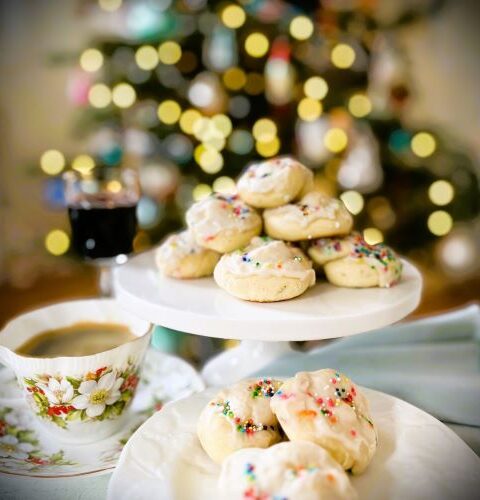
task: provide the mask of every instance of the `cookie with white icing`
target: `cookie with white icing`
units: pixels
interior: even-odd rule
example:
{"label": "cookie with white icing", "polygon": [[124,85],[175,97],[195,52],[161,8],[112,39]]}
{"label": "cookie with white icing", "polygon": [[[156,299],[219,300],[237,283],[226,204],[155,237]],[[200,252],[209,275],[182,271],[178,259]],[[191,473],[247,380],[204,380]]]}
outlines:
{"label": "cookie with white icing", "polygon": [[347,234],[352,230],[353,219],[341,200],[335,199],[318,192],[311,192],[304,196],[298,203],[285,205],[275,208],[265,210],[263,214],[265,231],[270,237],[289,241],[296,241]]}
{"label": "cookie with white icing", "polygon": [[237,182],[237,188],[240,195],[243,200],[254,207],[263,208],[270,208],[277,207],[300,197],[313,189],[313,172],[292,157],[279,157],[250,165],[240,177]]}
{"label": "cookie with white icing", "polygon": [[248,244],[252,237],[257,236],[262,231],[262,219],[256,211],[241,200],[238,195],[225,195],[216,193],[191,206],[186,215],[186,222],[196,241],[200,246],[214,250],[221,253],[229,252]]}
{"label": "cookie with white icing", "polygon": [[199,246],[196,242],[191,232],[187,230],[169,236],[158,248],[155,253],[155,261],[158,269],[163,275],[179,279],[198,278],[211,275],[220,257],[218,252]]}
{"label": "cookie with white icing", "polygon": [[327,279],[333,284],[343,287],[361,288],[374,287],[381,287],[388,288],[400,281],[402,272],[402,262],[392,249],[383,244],[369,245],[358,232],[345,238],[341,239],[334,238],[318,240],[312,243],[308,251],[309,255],[316,263],[324,265],[324,269]]}
{"label": "cookie with white icing", "polygon": [[240,250],[224,255],[217,264],[214,271],[214,279],[219,286],[236,297],[246,300],[260,302],[272,302],[290,299],[304,293],[307,289],[315,284],[315,274],[311,262],[300,249],[292,246],[284,242],[266,237],[257,237],[252,240],[249,246]]}
{"label": "cookie with white icing", "polygon": [[266,448],[281,440],[280,430],[277,419],[270,408],[270,399],[281,384],[280,381],[266,378],[242,380],[229,388],[221,390],[206,406],[200,414],[197,426],[197,435],[204,450],[214,462],[220,463],[229,455],[239,449],[252,447],[259,448]]}
{"label": "cookie with white icing", "polygon": [[218,485],[218,489],[222,498],[233,500],[257,499],[274,500],[353,500],[357,498],[357,494],[351,484],[348,476],[339,464],[322,448],[312,443],[304,441],[279,443],[267,449],[242,449],[229,456],[223,463]]}
{"label": "cookie with white icing", "polygon": [[271,407],[288,437],[291,441],[306,440],[317,444],[328,450],[334,459],[346,470],[351,470],[355,475],[363,472],[371,461],[377,446],[377,438],[366,397],[349,378],[333,369],[323,369],[315,372],[300,372],[284,383],[271,400]]}

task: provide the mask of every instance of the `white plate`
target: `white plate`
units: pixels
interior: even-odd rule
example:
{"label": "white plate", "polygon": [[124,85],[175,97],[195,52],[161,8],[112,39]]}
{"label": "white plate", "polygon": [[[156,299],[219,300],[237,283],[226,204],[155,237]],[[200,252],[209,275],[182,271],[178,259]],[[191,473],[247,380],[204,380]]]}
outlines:
{"label": "white plate", "polygon": [[[59,478],[73,476],[95,475],[109,472],[115,467],[123,447],[134,431],[150,416],[170,401],[187,396],[204,389],[204,383],[194,368],[179,358],[150,349],[145,356],[139,387],[130,407],[125,428],[109,438],[88,445],[75,445],[56,442],[39,424],[36,418],[28,407],[16,382],[13,372],[6,368],[0,368],[0,473],[43,478]],[[16,450],[1,447],[7,434],[11,443],[13,437]]]}
{"label": "white plate", "polygon": [[[423,411],[397,398],[373,390],[363,389],[370,401],[373,418],[377,424],[379,435],[378,451],[364,475],[352,477],[352,483],[358,492],[360,499],[377,500],[428,500],[477,499],[480,482],[480,460],[467,445],[442,423]],[[109,484],[107,500],[150,500],[154,498],[165,500],[223,500],[215,489],[220,467],[212,462],[203,451],[196,435],[196,424],[199,413],[217,390],[209,390],[170,404],[161,412],[151,417],[132,437],[124,449]]]}
{"label": "white plate", "polygon": [[292,300],[274,303],[256,303],[239,300],[231,296],[217,286],[212,278],[192,280],[176,280],[160,276],[155,267],[153,251],[135,257],[115,271],[115,285],[116,297],[123,307],[133,313],[156,324],[190,333],[213,337],[248,340],[259,340],[278,341],[323,339],[350,335],[386,326],[401,319],[416,308],[420,300],[422,281],[420,274],[414,266],[404,260],[404,270],[401,282],[391,288],[354,289],[340,288],[325,282],[320,282],[301,296]]}

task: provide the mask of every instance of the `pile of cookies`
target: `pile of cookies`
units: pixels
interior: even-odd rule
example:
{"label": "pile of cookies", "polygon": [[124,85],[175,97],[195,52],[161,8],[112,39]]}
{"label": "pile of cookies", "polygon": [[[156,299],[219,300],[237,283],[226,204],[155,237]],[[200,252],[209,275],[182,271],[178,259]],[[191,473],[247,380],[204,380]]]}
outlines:
{"label": "pile of cookies", "polygon": [[218,486],[224,498],[232,499],[283,498],[302,500],[323,498],[350,499],[357,497],[347,473],[360,474],[367,468],[377,448],[377,433],[370,414],[368,402],[362,392],[347,376],[331,369],[324,369],[313,372],[300,372],[284,382],[267,378],[245,380],[219,392],[205,407],[199,417],[197,428],[198,438],[207,455],[222,467]]}
{"label": "pile of cookies", "polygon": [[196,203],[186,213],[188,230],[169,236],[156,252],[156,264],[165,276],[183,279],[213,275],[217,284],[231,294],[245,300],[264,302],[286,300],[300,295],[316,283],[316,271],[323,270],[328,280],[337,286],[350,287],[388,287],[400,280],[402,268],[401,262],[392,250],[383,244],[368,245],[358,233],[352,233],[353,218],[341,201],[314,191],[312,171],[291,157],[281,157],[250,165],[237,181],[237,195],[214,194]]}

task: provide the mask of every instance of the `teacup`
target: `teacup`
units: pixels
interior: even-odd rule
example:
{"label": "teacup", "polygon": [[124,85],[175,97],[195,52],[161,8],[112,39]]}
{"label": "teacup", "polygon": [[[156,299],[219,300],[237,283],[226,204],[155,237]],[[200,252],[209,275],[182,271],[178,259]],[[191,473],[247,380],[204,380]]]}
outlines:
{"label": "teacup", "polygon": [[[42,308],[19,316],[7,324],[0,334],[0,361],[13,370],[30,407],[44,427],[59,440],[70,443],[88,443],[103,439],[120,430],[124,424],[128,406],[132,401],[139,379],[139,369],[151,336],[151,324],[122,310],[114,299],[90,299],[65,302]],[[70,356],[49,358],[29,357],[17,354],[14,350],[41,332],[69,326],[81,322],[115,323],[127,326],[136,338],[109,350],[88,356]]]}

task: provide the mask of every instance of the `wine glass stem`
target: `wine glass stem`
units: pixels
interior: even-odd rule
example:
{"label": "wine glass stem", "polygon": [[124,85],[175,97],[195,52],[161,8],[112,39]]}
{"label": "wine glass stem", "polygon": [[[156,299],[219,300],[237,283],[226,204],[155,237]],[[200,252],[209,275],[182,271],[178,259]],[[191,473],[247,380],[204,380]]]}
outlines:
{"label": "wine glass stem", "polygon": [[108,266],[100,266],[99,283],[99,289],[101,297],[112,297],[113,293],[113,272],[112,267]]}

